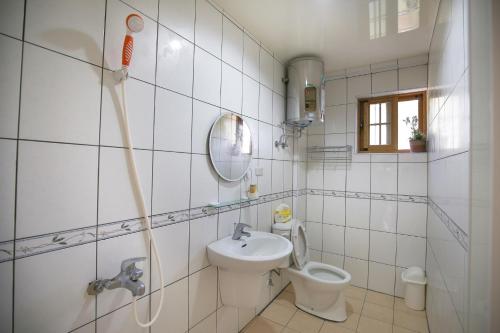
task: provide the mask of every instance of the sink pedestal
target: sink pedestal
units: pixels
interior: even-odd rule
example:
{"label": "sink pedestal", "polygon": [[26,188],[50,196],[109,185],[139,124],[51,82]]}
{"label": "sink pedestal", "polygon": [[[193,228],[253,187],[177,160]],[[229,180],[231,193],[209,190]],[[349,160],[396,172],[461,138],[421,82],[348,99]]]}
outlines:
{"label": "sink pedestal", "polygon": [[229,306],[252,308],[259,306],[263,284],[266,282],[263,273],[238,272],[225,269],[219,267],[219,282],[222,304]]}

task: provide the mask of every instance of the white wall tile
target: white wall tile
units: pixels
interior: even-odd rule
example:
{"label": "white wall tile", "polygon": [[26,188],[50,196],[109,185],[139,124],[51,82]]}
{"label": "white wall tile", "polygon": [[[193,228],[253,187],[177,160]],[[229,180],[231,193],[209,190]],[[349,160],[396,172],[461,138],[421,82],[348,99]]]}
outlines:
{"label": "white wall tile", "polygon": [[396,234],[392,233],[374,231],[370,231],[370,260],[391,265],[395,265],[396,259]]}
{"label": "white wall tile", "polygon": [[192,96],[193,69],[194,45],[166,28],[159,26],[158,31],[157,71],[157,85],[183,94],[188,96]]}
{"label": "white wall tile", "polygon": [[215,105],[220,105],[221,65],[221,61],[199,48],[196,48],[194,70],[194,78],[193,97]]}
{"label": "white wall tile", "polygon": [[363,288],[367,288],[368,280],[368,261],[363,260],[349,257],[345,257],[344,269],[351,274],[351,284],[355,286]]}
{"label": "white wall tile", "polygon": [[[95,298],[86,293],[87,284],[96,278],[96,245],[91,243],[62,250],[29,257],[16,261],[15,270],[14,328],[20,332],[44,331],[51,332],[66,332],[77,328],[90,321],[95,319]],[[36,271],[36,279],[32,277]],[[117,265],[115,269],[120,270]]]}
{"label": "white wall tile", "polygon": [[[149,257],[149,244],[146,244],[147,237],[145,232],[139,232],[111,238],[98,242],[97,247],[97,276],[104,278],[111,278],[115,276],[119,273],[122,261],[130,258],[139,257]],[[122,306],[132,301],[132,294],[126,289],[119,289],[107,290],[97,296],[97,315],[101,316]],[[136,263],[137,268],[144,270],[144,274],[141,278],[145,285],[147,293],[150,289],[150,272],[149,267],[151,260]],[[87,283],[96,278],[95,277],[88,279]]]}
{"label": "white wall tile", "polygon": [[340,255],[333,254],[324,252],[322,258],[322,263],[328,264],[339,268],[343,268],[344,266],[344,256]]}
{"label": "white wall tile", "polygon": [[96,322],[92,322],[79,328],[71,332],[78,333],[95,333],[96,331]]}
{"label": "white wall tile", "polygon": [[424,203],[420,203],[400,202],[398,204],[398,226],[397,224],[398,233],[417,236],[426,237],[427,206],[428,205]]}
{"label": "white wall tile", "polygon": [[192,42],[194,41],[194,32],[195,10],[195,0],[159,0],[159,22],[177,33]]}
{"label": "white wall tile", "polygon": [[346,190],[356,192],[370,192],[370,163],[352,163],[348,165],[347,174],[347,181]]}
{"label": "white wall tile", "polygon": [[324,189],[328,190],[332,190],[345,191],[346,185],[346,171],[347,165],[344,163],[326,163],[324,166]]}
{"label": "white wall tile", "polygon": [[345,227],[325,224],[323,224],[323,250],[331,253],[340,254],[344,254],[344,235]]}
{"label": "white wall tile", "polygon": [[[22,43],[14,39],[4,36],[0,36],[0,77],[4,78],[0,82],[0,100],[2,100],[0,107],[0,136],[7,138],[17,138],[17,128],[19,109],[19,99],[21,72],[21,57]],[[9,10],[4,9],[0,15],[3,21],[3,14]],[[17,2],[15,1],[8,1],[11,6],[10,2]]]}
{"label": "white wall tile", "polygon": [[263,158],[270,159],[272,158],[272,154],[273,144],[272,146],[273,126],[269,125],[259,121],[258,134],[259,150],[259,158]]}
{"label": "white wall tile", "polygon": [[13,278],[13,261],[7,261],[0,263],[0,291],[4,296],[0,302],[0,330],[3,332],[12,332],[12,308],[13,304],[12,300]]}
{"label": "white wall tile", "polygon": [[308,162],[307,165],[307,184],[308,188],[313,189],[323,189],[323,164],[319,162]]}
{"label": "white wall tile", "polygon": [[239,223],[240,217],[240,210],[233,210],[219,214],[218,226],[218,230],[217,238],[220,239],[230,236],[234,233],[235,226]]}
{"label": "white wall tile", "polygon": [[325,91],[326,95],[325,100],[326,105],[329,106],[338,105],[347,103],[347,79],[336,79],[338,80],[327,81],[326,84]]}
{"label": "white wall tile", "polygon": [[259,63],[260,53],[260,48],[259,44],[246,34],[244,34],[244,45],[243,68],[243,72],[259,82],[259,77],[260,67]]}
{"label": "white wall tile", "polygon": [[153,214],[158,214],[186,209],[189,209],[190,187],[189,189],[190,177],[190,165],[191,159],[189,154],[162,152],[158,151],[154,154],[153,177]]}
{"label": "white wall tile", "polygon": [[260,231],[271,232],[272,218],[272,212],[271,203],[264,203],[258,205],[258,230]]}
{"label": "white wall tile", "polygon": [[[170,284],[188,275],[189,257],[189,222],[185,221],[180,223],[177,223],[154,229],[153,232],[157,240],[159,256],[160,256],[165,285]],[[152,252],[151,261],[151,290],[156,290],[161,287],[159,272],[156,265],[156,256]]]}
{"label": "white wall tile", "polygon": [[272,163],[272,193],[283,192],[283,161],[273,160]]}
{"label": "white wall tile", "polygon": [[156,88],[156,95],[154,141],[155,149],[162,150],[182,152],[191,152],[191,127],[193,108],[191,99],[182,95],[166,90],[160,88]]}
{"label": "white wall tile", "polygon": [[191,328],[211,313],[216,310],[217,300],[217,269],[214,267],[208,267],[190,276],[189,277],[189,327]]}
{"label": "white wall tile", "polygon": [[369,270],[368,289],[387,294],[394,295],[395,279],[395,267],[387,265],[374,262],[369,262]]}
{"label": "white wall tile", "polygon": [[283,80],[286,76],[286,69],[284,65],[278,61],[279,60],[274,59],[274,75],[273,79],[274,81],[274,85],[273,90],[282,96],[286,96],[286,86],[283,82]]}
{"label": "white wall tile", "polygon": [[242,107],[242,111],[243,115],[245,115],[254,119],[259,119],[259,83],[245,75],[243,75],[243,92]]}
{"label": "white wall tile", "polygon": [[371,93],[371,79],[370,75],[363,75],[359,76],[351,77],[347,79],[347,103],[357,103],[358,98],[369,97]]}
{"label": "white wall tile", "polygon": [[368,260],[369,246],[369,232],[368,230],[352,228],[347,227],[345,231],[345,255],[356,258]]}
{"label": "white wall tile", "polygon": [[391,60],[389,61],[381,62],[374,64],[370,64],[370,68],[372,73],[376,73],[388,71],[399,68],[398,67],[398,60]]}
{"label": "white wall tile", "polygon": [[192,155],[191,176],[191,208],[204,206],[213,202],[218,202],[218,178],[213,169],[210,163],[208,156],[198,155]]}
{"label": "white wall tile", "polygon": [[394,92],[398,90],[398,70],[392,70],[388,71],[372,74],[372,93],[374,94]]}
{"label": "white wall tile", "polygon": [[272,91],[268,88],[262,85],[260,85],[259,104],[259,120],[268,123],[273,123],[273,109],[272,111],[273,104],[272,95],[273,97]]}
{"label": "white wall tile", "polygon": [[237,200],[241,198],[241,185],[240,181],[238,181],[230,182],[223,179],[219,179],[219,201],[222,202],[232,201]]}
{"label": "white wall tile", "polygon": [[397,297],[401,297],[401,298],[405,297],[405,283],[402,281],[401,276],[401,275],[405,269],[404,268],[396,267],[395,287],[395,296]]}
{"label": "white wall tile", "polygon": [[15,140],[0,140],[0,219],[3,223],[0,223],[0,242],[6,241],[14,239],[14,214],[15,210],[16,174],[17,144]]}
{"label": "white wall tile", "polygon": [[194,272],[209,265],[209,263],[206,251],[206,246],[217,239],[217,226],[218,220],[217,215],[210,216],[190,221],[190,240],[189,263],[189,271]]}
{"label": "white wall tile", "polygon": [[222,53],[222,60],[228,63],[234,67],[241,71],[242,70],[243,52],[243,31],[227,18],[223,16],[223,30]]}
{"label": "white wall tile", "polygon": [[[147,333],[149,329],[140,327],[136,324],[134,315],[130,313],[134,312],[133,304],[130,304],[96,320],[96,333]],[[137,305],[138,317],[143,322],[147,322],[149,319],[149,297],[145,297],[138,300]]]}
{"label": "white wall tile", "polygon": [[319,195],[307,195],[307,216],[306,214],[307,221],[322,222],[323,208],[323,196]]}
{"label": "white wall tile", "polygon": [[[152,85],[130,78],[127,82],[127,111],[133,146],[137,148],[152,149],[153,145],[153,135],[154,101],[155,89]],[[101,124],[101,139],[100,143],[104,145],[126,147],[122,111],[122,92],[121,85],[117,84],[111,71],[104,71],[102,99]]]}
{"label": "white wall tile", "polygon": [[374,193],[397,194],[397,163],[371,163],[371,192]]}
{"label": "white wall tile", "polygon": [[227,64],[223,63],[222,66],[222,72],[221,95],[221,107],[238,113],[242,113],[242,73]]}
{"label": "white wall tile", "polygon": [[273,125],[278,126],[280,126],[285,120],[285,102],[284,98],[280,95],[274,92],[273,93]]}
{"label": "white wall tile", "polygon": [[0,13],[0,32],[20,39],[22,38],[23,29],[24,13],[24,2],[16,0],[5,0],[2,5],[3,10]]}
{"label": "white wall tile", "polygon": [[97,186],[98,152],[96,147],[81,146],[31,142],[19,142],[17,197],[17,212],[16,237],[18,238],[88,226],[95,225],[97,198]]}
{"label": "white wall tile", "polygon": [[[162,314],[158,318],[151,328],[151,333],[159,333],[167,331],[174,333],[185,333],[188,329],[188,278],[185,278],[177,282],[166,287],[164,291],[164,298],[162,310]],[[151,312],[154,314],[159,304],[160,296],[160,292],[154,292],[151,297]]]}
{"label": "white wall tile", "polygon": [[346,201],[345,197],[340,197],[324,196],[324,206],[323,219],[323,223],[341,225],[345,225],[345,215]]}
{"label": "white wall tile", "polygon": [[420,195],[424,196],[427,195],[427,182],[422,180],[427,178],[427,164],[423,163],[398,163],[398,194],[407,194]]}
{"label": "white wall tile", "polygon": [[[124,22],[126,18],[133,10],[128,6],[118,0],[111,0],[107,2],[105,40],[104,63],[104,67],[111,70],[116,70],[121,68],[121,58],[123,46],[123,40],[126,27]],[[144,23],[144,28],[140,33],[140,37],[134,39],[134,50],[132,59],[129,68],[129,75],[151,83],[155,83],[156,46],[157,36],[157,25],[154,21],[143,15]]]}
{"label": "white wall tile", "polygon": [[24,50],[20,129],[20,138],[54,141],[94,144],[99,142],[100,87],[101,70],[96,67],[32,45],[26,45]]}
{"label": "white wall tile", "polygon": [[366,199],[346,198],[346,225],[352,227],[368,229],[370,221],[370,200]]}
{"label": "white wall tile", "polygon": [[136,9],[153,19],[158,21],[158,12],[159,0],[124,0],[124,2],[131,6],[131,7]]}
{"label": "white wall tile", "polygon": [[321,251],[315,250],[311,248],[310,247],[309,252],[310,261],[319,262],[321,262]]}
{"label": "white wall tile", "polygon": [[427,65],[422,65],[424,66],[419,66],[399,69],[399,90],[419,89],[423,88],[427,88]]}
{"label": "white wall tile", "polygon": [[217,10],[206,0],[196,1],[196,17],[195,24],[196,44],[207,51],[219,58],[221,57],[222,33],[222,14]]}
{"label": "white wall tile", "polygon": [[206,103],[200,101],[194,100],[193,103],[193,121],[192,128],[197,130],[192,131],[192,152],[195,153],[208,154],[208,138],[213,124],[220,115],[220,110],[219,108]]}
{"label": "white wall tile", "polygon": [[25,40],[42,46],[77,58],[101,66],[102,62],[103,43],[104,33],[105,1],[101,0],[93,0],[89,1],[83,0],[69,2],[62,0],[50,0],[46,1],[30,1],[26,3],[26,13]]}
{"label": "white wall tile", "polygon": [[398,216],[398,204],[396,201],[376,200],[371,200],[370,215],[370,229],[375,230],[396,233],[396,223]]}
{"label": "white wall tile", "polygon": [[260,82],[266,86],[267,87],[272,89],[273,87],[273,77],[274,71],[273,66],[274,64],[272,55],[267,52],[264,48],[260,48]]}
{"label": "white wall tile", "polygon": [[319,251],[323,250],[322,249],[323,244],[322,235],[322,225],[321,223],[311,222],[306,222],[306,228],[308,244],[309,248]]}
{"label": "white wall tile", "polygon": [[[141,217],[140,204],[136,196],[136,190],[133,181],[129,172],[128,162],[125,149],[117,148],[109,148],[101,147],[99,173],[100,178],[99,185],[99,224]],[[134,152],[142,188],[146,203],[146,207],[150,207],[151,199],[152,153],[148,151],[136,150]]]}
{"label": "white wall tile", "polygon": [[[349,133],[355,133],[358,125],[357,126],[357,121],[358,117],[357,116],[358,108],[358,104],[348,104],[347,107],[347,112],[346,119],[347,117],[346,126],[346,131]],[[357,151],[357,147],[355,145],[351,144],[353,147],[353,151],[355,152]]]}
{"label": "white wall tile", "polygon": [[346,127],[347,105],[339,105],[338,106],[326,107],[325,114],[325,133],[346,133]]}
{"label": "white wall tile", "polygon": [[424,269],[425,265],[425,252],[426,242],[425,238],[408,236],[404,235],[397,235],[397,250],[396,265],[403,267],[418,266]]}
{"label": "white wall tile", "polygon": [[216,321],[217,323],[216,313],[211,314],[211,315],[204,319],[194,327],[190,329],[189,333],[216,333]]}

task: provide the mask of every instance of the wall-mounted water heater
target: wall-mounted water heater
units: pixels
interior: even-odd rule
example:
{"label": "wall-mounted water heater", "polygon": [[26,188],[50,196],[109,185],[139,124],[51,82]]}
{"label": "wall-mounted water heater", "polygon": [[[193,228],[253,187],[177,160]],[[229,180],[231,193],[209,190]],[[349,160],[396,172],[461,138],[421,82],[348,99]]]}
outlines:
{"label": "wall-mounted water heater", "polygon": [[290,60],[287,67],[287,89],[286,112],[286,123],[291,126],[295,127],[304,128],[314,122],[323,122],[324,116],[325,101],[324,82],[324,65],[322,60],[315,57],[301,57]]}

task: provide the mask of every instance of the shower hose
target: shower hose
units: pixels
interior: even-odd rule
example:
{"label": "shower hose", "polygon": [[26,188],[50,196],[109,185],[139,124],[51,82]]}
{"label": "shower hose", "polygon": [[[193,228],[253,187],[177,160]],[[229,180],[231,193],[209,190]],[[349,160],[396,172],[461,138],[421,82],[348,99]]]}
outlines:
{"label": "shower hose", "polygon": [[138,325],[142,327],[150,327],[158,318],[162,308],[164,295],[164,277],[160,258],[157,245],[156,239],[152,231],[151,221],[149,217],[139,176],[135,157],[128,119],[126,97],[126,79],[121,80],[122,104],[121,112],[127,149],[127,155],[129,164],[132,170],[132,178],[133,186],[139,196],[139,200],[140,212],[146,227],[146,232],[148,239],[151,243],[152,253],[149,257],[154,256],[156,265],[160,278],[160,298],[158,307],[154,315],[149,322],[144,323],[140,321],[137,309],[137,301],[138,297],[133,297],[133,303],[135,320]]}

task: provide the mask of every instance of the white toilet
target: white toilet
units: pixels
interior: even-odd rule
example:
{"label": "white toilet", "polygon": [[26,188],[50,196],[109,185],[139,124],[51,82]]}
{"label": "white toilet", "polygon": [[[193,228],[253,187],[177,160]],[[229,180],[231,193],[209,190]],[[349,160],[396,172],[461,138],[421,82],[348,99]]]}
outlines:
{"label": "white toilet", "polygon": [[305,229],[302,223],[296,222],[291,222],[284,226],[280,226],[274,225],[273,232],[278,233],[285,236],[283,229],[291,228],[291,239],[293,246],[292,256],[294,265],[288,268],[288,274],[295,291],[295,305],[304,311],[325,319],[335,321],[343,321],[347,319],[346,306],[343,290],[348,286],[351,280],[351,276],[348,272],[334,266],[313,261],[309,261],[308,246]]}

